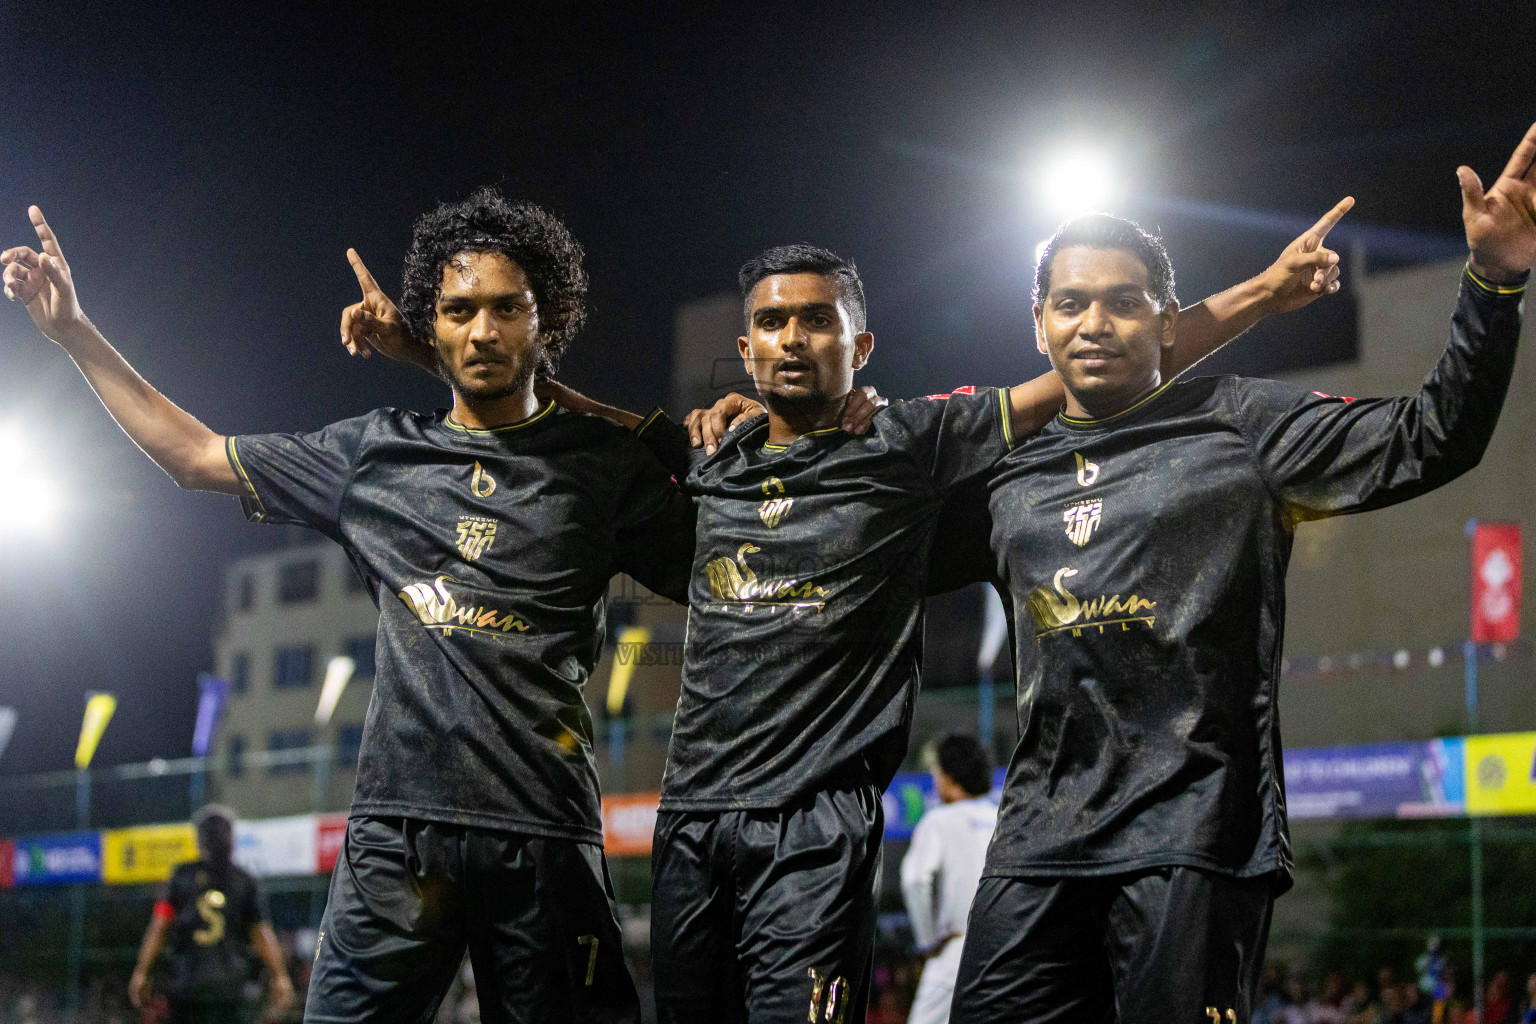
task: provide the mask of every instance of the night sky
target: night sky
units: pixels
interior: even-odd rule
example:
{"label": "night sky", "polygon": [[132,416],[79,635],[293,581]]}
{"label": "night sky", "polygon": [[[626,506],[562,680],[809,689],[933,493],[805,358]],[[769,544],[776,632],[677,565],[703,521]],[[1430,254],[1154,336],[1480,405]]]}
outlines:
{"label": "night sky", "polygon": [[[897,397],[973,383],[1013,383],[1046,368],[1034,350],[1027,297],[1035,245],[1053,226],[1028,187],[1035,165],[1064,143],[1096,143],[1117,155],[1129,195],[1116,209],[1166,233],[1186,303],[1261,269],[1288,239],[1345,193],[1359,200],[1351,221],[1373,267],[1455,253],[1461,241],[1455,165],[1470,162],[1489,184],[1536,111],[1536,30],[1529,3],[1485,4],[1451,15],[1448,4],[1187,5],[1187,16],[1150,18],[1135,7],[1013,3],[952,13],[932,4],[870,5],[867,18],[831,12],[832,5],[734,5],[721,17],[683,16],[682,5],[630,14],[439,4],[433,17],[402,18],[386,5],[316,14],[172,4],[110,13],[0,4],[0,58],[9,71],[0,123],[0,245],[34,244],[24,208],[39,203],[62,239],[86,313],[152,383],[219,432],[305,430],[385,404],[432,410],[449,399],[436,381],[381,360],[349,361],[336,341],[339,312],[357,293],[343,250],[354,245],[392,291],[415,215],[487,182],[556,210],[588,249],[593,316],[564,363],[568,383],[633,408],[651,405],[665,392],[673,311],[680,301],[733,287],[736,266],[765,246],[807,240],[855,257],[866,279],[877,349],[861,380]],[[232,498],[179,492],[113,425],[63,353],[37,335],[20,307],[0,307],[0,424],[19,423],[69,500],[50,538],[0,541],[0,703],[18,706],[21,720],[0,774],[68,767],[86,689],[114,689],[122,702],[97,764],[187,754],[198,670],[209,667],[221,569],[228,557],[278,544],[280,531],[245,525]],[[1348,356],[1353,340],[1343,298],[1244,340],[1219,368],[1257,372]]]}

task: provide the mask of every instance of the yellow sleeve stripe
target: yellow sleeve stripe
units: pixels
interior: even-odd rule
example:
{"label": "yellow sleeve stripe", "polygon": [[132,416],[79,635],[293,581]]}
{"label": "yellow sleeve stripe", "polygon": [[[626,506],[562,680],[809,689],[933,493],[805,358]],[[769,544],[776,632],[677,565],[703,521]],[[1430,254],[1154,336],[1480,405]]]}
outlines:
{"label": "yellow sleeve stripe", "polygon": [[663,409],[658,406],[650,412],[640,424],[634,429],[637,436],[643,433],[656,419],[664,414]]}
{"label": "yellow sleeve stripe", "polygon": [[255,506],[258,522],[266,517],[266,512],[263,504],[240,460],[237,450],[235,435],[230,435],[226,440],[227,453],[231,463],[236,470],[246,490],[248,497]]}
{"label": "yellow sleeve stripe", "polygon": [[1469,279],[1482,290],[1491,294],[1503,296],[1522,294],[1526,289],[1528,282],[1523,281],[1518,284],[1501,284],[1489,281],[1472,271],[1469,263],[1466,268],[1466,274]]}
{"label": "yellow sleeve stripe", "polygon": [[998,388],[998,392],[1003,435],[1007,448],[1011,450],[1014,445],[1011,423],[1011,391],[1007,388]]}

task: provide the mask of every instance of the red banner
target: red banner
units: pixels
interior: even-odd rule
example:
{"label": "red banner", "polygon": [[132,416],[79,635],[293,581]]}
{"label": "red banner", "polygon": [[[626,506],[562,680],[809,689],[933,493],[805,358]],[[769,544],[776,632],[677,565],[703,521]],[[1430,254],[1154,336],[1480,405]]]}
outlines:
{"label": "red banner", "polygon": [[1521,613],[1522,569],[1523,563],[1520,525],[1516,524],[1494,523],[1479,523],[1475,526],[1472,541],[1472,587],[1471,638],[1474,643],[1511,642],[1518,638]]}
{"label": "red banner", "polygon": [[333,869],[341,851],[347,825],[348,816],[345,812],[316,815],[316,851],[317,869],[320,874],[329,874]]}
{"label": "red banner", "polygon": [[601,809],[604,833],[604,851],[609,856],[643,856],[651,854],[660,793],[639,793],[635,794],[620,794],[603,797]]}
{"label": "red banner", "polygon": [[14,884],[14,873],[15,845],[12,840],[0,840],[0,889],[11,888]]}

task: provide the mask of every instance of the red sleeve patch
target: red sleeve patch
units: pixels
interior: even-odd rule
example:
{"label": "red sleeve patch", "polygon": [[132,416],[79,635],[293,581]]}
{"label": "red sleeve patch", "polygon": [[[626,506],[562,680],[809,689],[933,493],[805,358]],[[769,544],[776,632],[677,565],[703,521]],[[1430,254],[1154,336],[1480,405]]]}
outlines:
{"label": "red sleeve patch", "polygon": [[1333,396],[1320,391],[1312,391],[1313,394],[1326,399],[1337,400],[1348,403],[1356,400],[1356,398],[1348,396]]}
{"label": "red sleeve patch", "polygon": [[972,385],[959,387],[950,392],[932,394],[923,396],[925,400],[946,400],[955,395],[963,395],[974,396],[976,393],[976,386]]}
{"label": "red sleeve patch", "polygon": [[152,916],[154,920],[169,922],[175,918],[175,910],[169,902],[161,900],[154,904]]}

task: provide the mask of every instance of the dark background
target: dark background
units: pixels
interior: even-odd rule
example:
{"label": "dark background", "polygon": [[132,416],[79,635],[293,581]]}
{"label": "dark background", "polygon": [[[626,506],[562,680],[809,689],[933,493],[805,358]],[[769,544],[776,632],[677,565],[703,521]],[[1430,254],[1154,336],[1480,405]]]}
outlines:
{"label": "dark background", "polygon": [[[1027,297],[1035,245],[1053,226],[1033,202],[1029,175],[1055,147],[1089,141],[1115,152],[1130,190],[1118,209],[1166,233],[1186,303],[1261,269],[1292,236],[1346,192],[1360,202],[1335,241],[1377,267],[1457,254],[1461,245],[1455,165],[1468,162],[1490,183],[1536,110],[1530,4],[1395,4],[1194,5],[1154,18],[1136,6],[1012,3],[943,13],[930,4],[882,4],[863,17],[814,5],[735,5],[717,16],[682,15],[681,6],[628,13],[441,4],[434,15],[404,16],[392,6],[346,9],[156,7],[59,10],[0,4],[0,61],[8,69],[0,125],[0,245],[33,242],[24,207],[38,202],[60,235],[87,312],[149,380],[220,432],[310,428],[384,404],[430,409],[448,401],[437,382],[380,360],[348,361],[336,340],[339,310],[357,294],[342,252],[353,244],[392,291],[414,216],[489,182],[560,212],[589,250],[593,317],[564,364],[570,384],[635,408],[653,403],[665,390],[673,312],[679,301],[732,287],[738,263],[764,246],[805,239],[856,257],[867,280],[877,353],[861,380],[896,396],[1023,379],[1046,368],[1033,349]],[[97,764],[187,753],[198,670],[208,667],[224,561],[279,541],[280,532],[244,525],[231,498],[181,493],[117,431],[61,352],[38,336],[20,308],[0,308],[0,424],[19,423],[70,499],[51,537],[0,540],[0,703],[17,705],[22,719],[0,774],[68,767],[86,689],[112,688],[122,700]],[[1353,306],[1344,295],[1246,338],[1214,367],[1259,373],[1347,358],[1354,349]]]}

